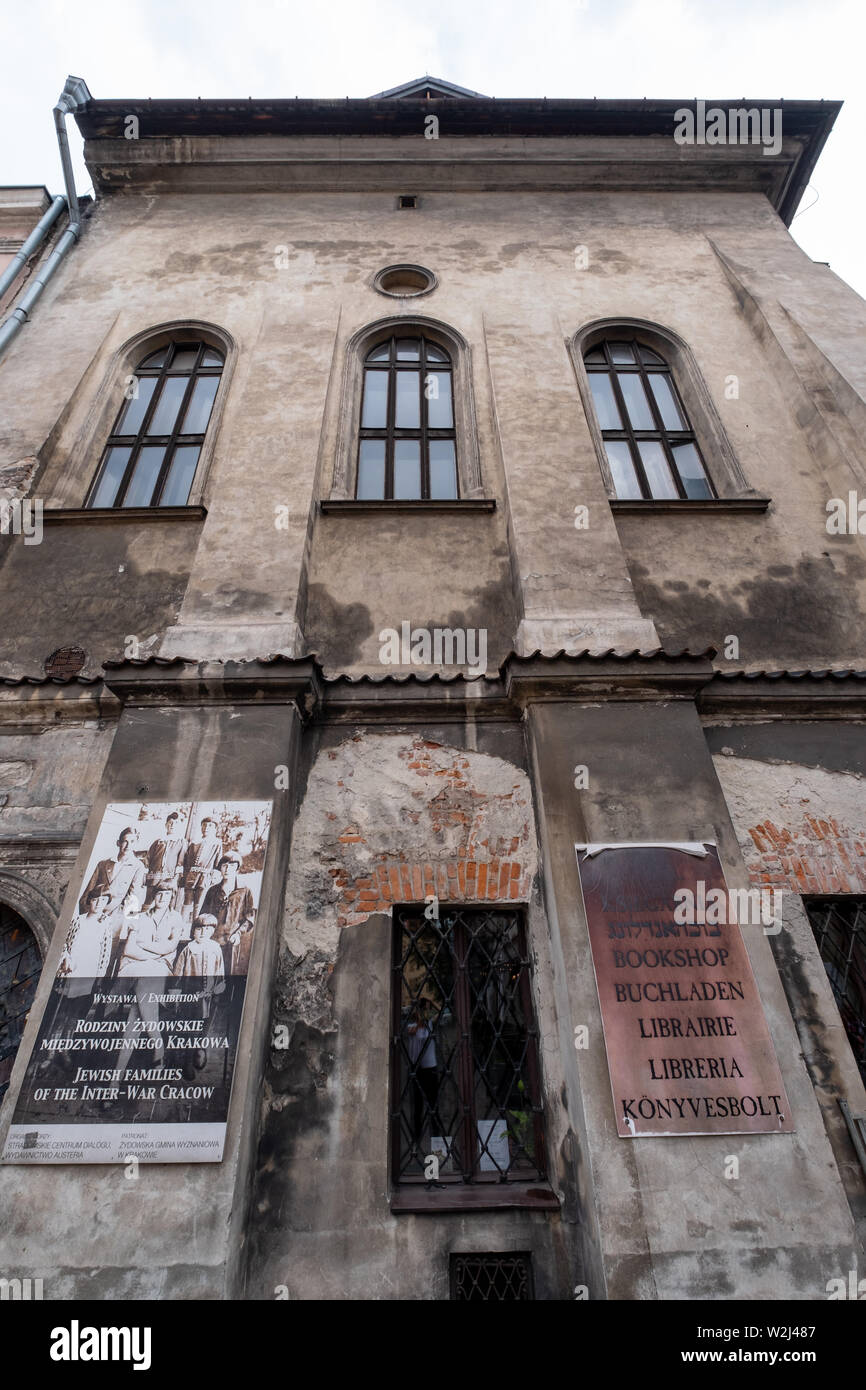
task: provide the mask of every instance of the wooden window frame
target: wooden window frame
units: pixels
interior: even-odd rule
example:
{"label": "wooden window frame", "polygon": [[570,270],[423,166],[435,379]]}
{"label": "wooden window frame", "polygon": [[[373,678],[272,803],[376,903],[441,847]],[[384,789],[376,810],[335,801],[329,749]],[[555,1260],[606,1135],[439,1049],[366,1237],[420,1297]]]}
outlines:
{"label": "wooden window frame", "polygon": [[[591,320],[565,340],[590,435],[611,506],[615,512],[645,513],[702,512],[765,511],[772,500],[758,493],[745,475],[690,345],[672,329],[649,320],[624,315]],[[617,494],[589,384],[589,376],[583,356],[604,341],[629,341],[634,339],[658,354],[664,361],[695,440],[713,496],[705,499],[651,498],[620,499]]]}
{"label": "wooden window frame", "polygon": [[[650,347],[632,334],[624,333],[619,338],[612,332],[583,351],[584,367],[589,378],[595,375],[606,375],[610,381],[616,404],[624,427],[620,429],[603,429],[597,416],[602,441],[625,441],[628,445],[643,501],[662,501],[673,500],[653,494],[646,474],[638,445],[642,442],[660,442],[679,500],[717,500],[717,493],[672,371],[666,358],[654,347]],[[676,464],[673,445],[692,443],[697,453],[710,494],[710,498],[694,499],[689,497]],[[655,427],[651,430],[638,430],[633,426],[619,380],[619,373],[639,376]],[[666,377],[676,405],[688,428],[680,431],[672,430],[664,424],[649,378],[654,375]],[[634,361],[630,363],[614,362],[611,349],[611,343],[625,343],[632,349]],[[660,358],[660,363],[647,363],[643,360],[642,347]],[[604,364],[587,362],[588,355],[601,351],[604,355]]]}
{"label": "wooden window frame", "polygon": [[[394,498],[394,451],[397,440],[419,440],[420,446],[420,500],[460,500],[460,473],[456,424],[455,379],[454,363],[447,349],[420,332],[395,333],[369,349],[364,359],[355,476],[355,500],[408,500]],[[454,444],[455,499],[432,499],[430,495],[430,473],[429,442],[438,439],[449,440]],[[381,499],[359,498],[361,448],[366,440],[385,440],[384,494]],[[439,375],[447,372],[450,379],[452,422],[451,428],[431,428],[429,424],[429,403],[424,386],[427,376],[434,372]],[[397,395],[396,384],[399,373],[412,373],[418,377],[420,401],[419,428],[397,427],[396,422]],[[366,392],[367,374],[370,370],[387,376],[387,417],[385,428],[365,427],[362,423]],[[397,358],[397,341],[419,342],[418,360]],[[447,362],[427,361],[428,344],[447,357]],[[371,361],[371,356],[386,344],[390,347],[387,362]]]}
{"label": "wooden window frame", "polygon": [[[133,375],[142,379],[156,379],[157,383],[136,435],[126,435],[119,432],[120,423],[129,403],[128,398],[124,398],[104,447],[99,467],[87,493],[83,508],[94,511],[123,509],[123,502],[132,480],[142,449],[146,447],[164,447],[165,453],[148,503],[144,504],[145,509],[158,511],[162,494],[178,447],[198,447],[199,453],[185,502],[177,505],[188,506],[202,462],[205,440],[212,425],[226,364],[226,351],[202,339],[195,341],[180,337],[146,348]],[[184,435],[180,429],[197,382],[203,377],[219,379],[205,432]],[[165,379],[187,377],[187,384],[176,413],[172,431],[168,434],[150,435],[149,428],[162,394]],[[94,503],[113,448],[130,448],[130,455],[118,488],[111,503],[97,507]],[[190,351],[194,346],[197,350],[196,361],[189,369],[173,371],[172,364],[178,352]],[[146,367],[148,359],[164,348],[165,360],[160,366]],[[219,365],[203,365],[206,353],[217,353],[223,359]]]}

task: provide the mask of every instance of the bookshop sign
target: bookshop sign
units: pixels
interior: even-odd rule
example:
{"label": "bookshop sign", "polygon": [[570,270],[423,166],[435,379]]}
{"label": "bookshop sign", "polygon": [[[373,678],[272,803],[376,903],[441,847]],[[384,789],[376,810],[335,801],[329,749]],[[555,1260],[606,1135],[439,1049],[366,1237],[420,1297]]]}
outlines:
{"label": "bookshop sign", "polygon": [[778,1132],[793,1130],[791,1113],[738,918],[738,895],[728,892],[715,844],[708,842],[695,844],[575,845],[600,1005],[618,1132],[621,1137]]}

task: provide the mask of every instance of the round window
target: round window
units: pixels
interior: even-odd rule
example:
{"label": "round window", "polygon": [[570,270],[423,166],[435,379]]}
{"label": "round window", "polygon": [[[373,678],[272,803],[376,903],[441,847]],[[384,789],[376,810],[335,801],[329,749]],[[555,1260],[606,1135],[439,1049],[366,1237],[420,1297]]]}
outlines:
{"label": "round window", "polygon": [[432,271],[417,265],[404,264],[387,267],[379,271],[374,278],[373,285],[378,292],[393,297],[413,297],[428,293],[436,287],[437,281]]}

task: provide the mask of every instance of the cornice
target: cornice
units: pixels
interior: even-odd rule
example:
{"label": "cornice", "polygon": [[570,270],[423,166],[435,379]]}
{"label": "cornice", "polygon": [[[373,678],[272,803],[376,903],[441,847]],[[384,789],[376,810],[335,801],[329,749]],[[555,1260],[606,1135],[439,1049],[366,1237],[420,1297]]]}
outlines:
{"label": "cornice", "polygon": [[117,718],[125,706],[295,705],[304,721],[343,723],[453,722],[473,719],[505,722],[520,719],[527,706],[549,702],[644,702],[693,701],[704,723],[839,719],[866,721],[866,670],[722,671],[713,668],[714,648],[700,651],[653,649],[510,654],[495,675],[477,677],[429,670],[325,675],[318,657],[267,656],[248,661],[195,661],[178,657],[105,662],[103,677],[0,677],[0,725],[7,732],[16,727],[45,729],[63,723]]}

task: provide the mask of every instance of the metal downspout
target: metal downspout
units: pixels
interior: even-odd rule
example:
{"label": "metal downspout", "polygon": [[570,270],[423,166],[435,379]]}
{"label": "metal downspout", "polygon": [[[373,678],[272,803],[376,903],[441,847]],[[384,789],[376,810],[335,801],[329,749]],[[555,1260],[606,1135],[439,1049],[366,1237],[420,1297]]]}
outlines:
{"label": "metal downspout", "polygon": [[65,201],[69,211],[69,222],[50,255],[38,271],[19,303],[0,328],[0,354],[2,354],[29,318],[32,309],[69,251],[79,238],[81,230],[80,211],[76,193],[66,130],[66,117],[91,98],[84,80],[70,75],[53,112],[66,190]]}
{"label": "metal downspout", "polygon": [[0,300],[14,282],[29,258],[42,242],[50,228],[67,205],[66,197],[58,195],[53,198],[50,206],[37,225],[24,242],[0,277]]}

